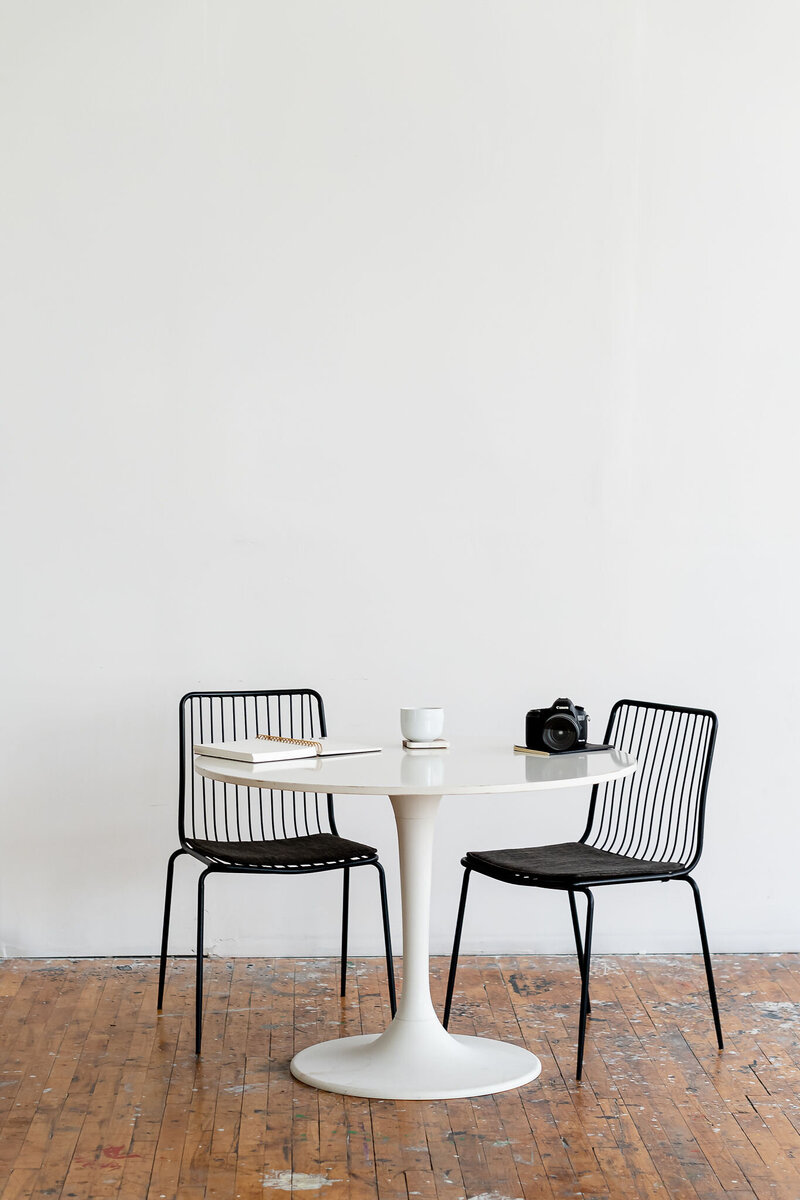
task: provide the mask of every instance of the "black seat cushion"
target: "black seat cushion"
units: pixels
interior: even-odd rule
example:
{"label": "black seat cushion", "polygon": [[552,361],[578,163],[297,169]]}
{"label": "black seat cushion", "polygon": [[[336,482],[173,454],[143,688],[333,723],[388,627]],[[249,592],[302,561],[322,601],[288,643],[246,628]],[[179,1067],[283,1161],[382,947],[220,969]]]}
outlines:
{"label": "black seat cushion", "polygon": [[567,885],[589,880],[633,879],[650,875],[670,875],[684,870],[684,866],[676,862],[642,860],[604,851],[577,841],[536,847],[502,849],[491,851],[467,852],[466,861],[471,869],[481,872],[482,868],[487,867],[513,877],[523,877],[527,880],[540,879],[552,884],[562,882]]}
{"label": "black seat cushion", "polygon": [[377,858],[376,848],[327,833],[266,841],[216,842],[188,838],[186,844],[213,862],[227,865],[284,869],[304,867],[346,865]]}

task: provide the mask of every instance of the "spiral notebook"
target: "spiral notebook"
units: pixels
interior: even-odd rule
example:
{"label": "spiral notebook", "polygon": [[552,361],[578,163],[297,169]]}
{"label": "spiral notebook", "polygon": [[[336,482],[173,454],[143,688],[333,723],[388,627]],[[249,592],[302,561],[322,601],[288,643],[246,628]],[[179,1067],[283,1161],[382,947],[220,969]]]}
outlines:
{"label": "spiral notebook", "polygon": [[288,738],[274,735],[259,735],[255,738],[199,744],[193,744],[194,754],[253,763],[261,763],[296,760],[297,759],[365,754],[380,752],[381,747],[341,741],[325,737],[316,740]]}

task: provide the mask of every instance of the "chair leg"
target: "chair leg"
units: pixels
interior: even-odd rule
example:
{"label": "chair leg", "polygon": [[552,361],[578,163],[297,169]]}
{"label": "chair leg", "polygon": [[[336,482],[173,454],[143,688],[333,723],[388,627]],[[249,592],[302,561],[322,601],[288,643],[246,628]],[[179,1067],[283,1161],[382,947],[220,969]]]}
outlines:
{"label": "chair leg", "polygon": [[196,968],[195,1018],[196,1024],[195,1051],[198,1056],[201,1052],[202,1030],[203,984],[203,950],[204,928],[204,889],[206,876],[210,873],[211,868],[206,868],[201,874],[198,881]]}
{"label": "chair leg", "polygon": [[[571,889],[568,894],[569,898],[572,922],[579,968],[582,981],[584,974],[584,956],[574,892]],[[587,1004],[587,1014],[591,1014],[591,1003],[589,998]]]}
{"label": "chair leg", "polygon": [[471,870],[467,867],[464,872],[450,965],[443,1019],[442,1024],[446,1030],[448,1027],[456,975],[465,908]]}
{"label": "chair leg", "polygon": [[349,911],[350,869],[346,866],[343,871],[342,918],[341,947],[340,988],[341,997],[346,996],[346,983]]}
{"label": "chair leg", "polygon": [[699,928],[709,993],[718,1045],[719,1049],[723,1049],[723,1039],[716,990],[713,976],[711,960],[703,912],[699,888],[695,880],[687,875],[686,880],[690,885],[693,891]]}
{"label": "chair leg", "polygon": [[186,852],[180,847],[170,857],[168,861],[167,872],[160,958],[157,1009],[162,1011],[165,983],[166,965],[171,908],[174,868],[176,858]]}
{"label": "chair leg", "polygon": [[589,983],[593,922],[594,900],[591,892],[586,888],[585,893],[587,900],[587,910],[585,934],[583,943],[584,957],[584,967],[582,979],[576,1078],[579,1082],[582,1075],[587,1015],[589,999]]}
{"label": "chair leg", "polygon": [[396,1012],[396,989],[395,980],[387,895],[384,870],[380,863],[376,861],[375,866],[378,873],[386,960],[391,1015],[393,1019]]}

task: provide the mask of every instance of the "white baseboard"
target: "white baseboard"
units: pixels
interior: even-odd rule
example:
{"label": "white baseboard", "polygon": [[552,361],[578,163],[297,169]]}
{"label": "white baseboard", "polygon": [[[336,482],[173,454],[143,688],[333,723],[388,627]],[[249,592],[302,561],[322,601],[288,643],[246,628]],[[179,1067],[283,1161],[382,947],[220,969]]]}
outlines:
{"label": "white baseboard", "polygon": [[[311,936],[284,938],[272,935],[267,941],[246,938],[211,940],[206,947],[207,955],[223,958],[247,958],[280,957],[295,958],[336,957],[339,953],[338,942]],[[640,935],[595,932],[593,954],[634,954],[661,955],[700,953],[699,939],[682,930],[671,933],[660,932],[657,937],[644,938]],[[156,944],[112,945],[105,943],[92,946],[73,944],[69,946],[5,944],[0,949],[0,959],[31,958],[42,959],[96,957],[149,958],[159,954]],[[491,956],[548,954],[557,955],[574,955],[575,947],[571,937],[555,934],[540,934],[523,944],[518,937],[494,936],[490,939],[463,939],[461,953],[467,955]],[[749,953],[800,953],[800,933],[768,930],[745,935],[728,932],[709,933],[712,953],[742,954]],[[383,953],[382,942],[371,940],[350,945],[350,957],[380,957]],[[451,943],[435,938],[430,951],[435,956],[449,956]],[[194,954],[193,944],[179,944],[169,947],[172,955]],[[402,954],[402,940],[396,938],[395,953],[399,958]]]}

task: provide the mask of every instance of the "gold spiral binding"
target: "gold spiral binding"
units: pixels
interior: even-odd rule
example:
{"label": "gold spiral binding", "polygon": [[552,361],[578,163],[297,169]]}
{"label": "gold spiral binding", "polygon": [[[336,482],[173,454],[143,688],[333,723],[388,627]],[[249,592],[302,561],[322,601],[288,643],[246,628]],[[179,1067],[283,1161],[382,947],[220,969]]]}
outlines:
{"label": "gold spiral binding", "polygon": [[322,754],[322,742],[308,739],[302,739],[266,734],[257,734],[258,740],[267,740],[279,743],[304,746],[313,746],[316,750],[318,754]]}

